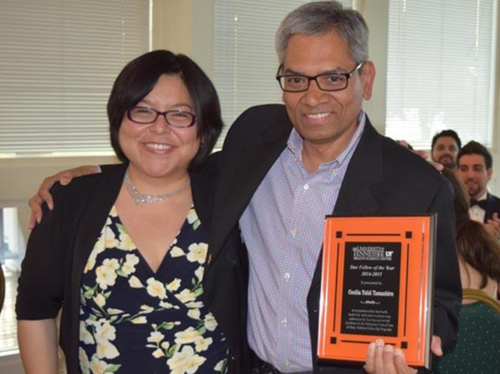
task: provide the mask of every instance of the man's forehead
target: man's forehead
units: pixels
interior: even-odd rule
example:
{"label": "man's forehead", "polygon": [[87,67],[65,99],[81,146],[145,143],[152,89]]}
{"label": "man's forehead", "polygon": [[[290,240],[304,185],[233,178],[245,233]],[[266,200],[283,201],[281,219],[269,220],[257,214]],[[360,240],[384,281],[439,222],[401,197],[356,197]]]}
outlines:
{"label": "man's forehead", "polygon": [[449,136],[442,136],[438,138],[438,141],[455,142],[456,144],[456,140],[453,137]]}
{"label": "man's forehead", "polygon": [[356,67],[356,62],[351,58],[345,58],[345,56],[332,56],[331,58],[317,59],[319,60],[307,59],[285,58],[283,64],[283,72],[298,73],[308,75],[314,75],[336,73],[345,73],[349,72]]}
{"label": "man's forehead", "polygon": [[304,72],[307,70],[315,70],[316,74],[326,73],[334,71],[345,72],[352,70],[356,63],[351,54],[350,49],[346,41],[339,36],[334,30],[323,34],[311,35],[298,33],[292,36],[288,42],[284,55],[283,66],[285,70],[292,70],[298,72]]}
{"label": "man's forehead", "polygon": [[436,140],[436,144],[443,143],[449,144],[452,143],[456,145],[458,145],[457,144],[456,140],[452,137],[448,136],[441,136]]}
{"label": "man's forehead", "polygon": [[[314,74],[322,74],[343,73],[348,72],[348,69],[338,66],[333,66],[333,63],[332,66],[316,66],[314,70]],[[284,64],[283,69],[283,73],[289,73],[304,74],[308,71],[311,70],[311,66],[300,66],[300,64],[288,65]]]}
{"label": "man's forehead", "polygon": [[479,154],[465,154],[467,155],[462,155],[459,160],[459,166],[470,166],[474,167],[481,166],[485,167],[486,165],[485,161],[484,156],[483,156]]}

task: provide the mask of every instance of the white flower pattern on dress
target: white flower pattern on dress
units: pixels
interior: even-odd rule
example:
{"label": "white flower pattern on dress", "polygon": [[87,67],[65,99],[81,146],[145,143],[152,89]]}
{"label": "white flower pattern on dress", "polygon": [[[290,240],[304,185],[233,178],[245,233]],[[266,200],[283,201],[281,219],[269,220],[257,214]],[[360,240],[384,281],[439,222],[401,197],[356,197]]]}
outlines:
{"label": "white flower pattern on dress", "polygon": [[206,351],[209,347],[212,344],[213,340],[212,338],[206,338],[208,339],[204,339],[197,341],[195,347],[196,347],[196,351],[199,352]]}
{"label": "white flower pattern on dress", "polygon": [[129,278],[129,285],[133,288],[143,288],[145,287],[142,283],[136,276],[133,276]]}
{"label": "white flower pattern on dress", "polygon": [[90,374],[90,362],[87,355],[85,351],[80,347],[79,350],[79,358],[80,366],[82,369],[82,373],[85,374]]}
{"label": "white flower pattern on dress", "polygon": [[189,327],[189,328],[183,331],[179,332],[175,334],[176,339],[175,340],[176,344],[182,345],[183,344],[195,343],[198,341],[203,339],[203,338],[199,330],[194,329],[193,327]]}
{"label": "white flower pattern on dress", "polygon": [[206,359],[196,354],[195,350],[190,346],[184,346],[181,351],[175,353],[173,357],[167,361],[167,363],[170,369],[172,374],[184,374],[186,373],[191,374],[195,372],[198,368]]}
{"label": "white flower pattern on dress", "polygon": [[196,320],[199,320],[201,314],[199,309],[192,309],[188,311],[188,315],[191,319],[192,318]]}
{"label": "white flower pattern on dress", "polygon": [[[84,322],[82,320],[80,323],[80,340],[84,342],[86,344],[95,344],[95,341],[93,335],[88,331]],[[88,362],[88,357],[86,361]]]}
{"label": "white flower pattern on dress", "polygon": [[97,277],[96,280],[99,285],[100,289],[106,290],[110,286],[114,286],[117,276],[116,271],[119,267],[117,259],[105,259],[102,266],[97,267],[96,272]]}
{"label": "white flower pattern on dress", "polygon": [[90,369],[93,374],[104,374],[108,366],[106,362],[103,361],[98,359],[97,357],[93,357],[91,362],[90,365]]}
{"label": "white flower pattern on dress", "polygon": [[196,299],[196,295],[189,289],[185,289],[180,292],[181,293],[176,294],[177,299],[178,299],[185,304],[195,300]]}
{"label": "white flower pattern on dress", "polygon": [[223,372],[224,369],[226,364],[226,360],[222,360],[218,362],[214,368],[214,371],[221,372]]}
{"label": "white flower pattern on dress", "polygon": [[[147,277],[141,276],[137,269],[141,266],[141,258],[135,245],[120,221],[115,207],[113,207],[105,225],[87,261],[84,272],[84,278],[90,276],[91,283],[82,282],[80,311],[82,316],[87,315],[80,322],[80,340],[79,357],[81,373],[88,374],[120,373],[121,362],[118,343],[120,331],[119,326],[124,324],[150,326],[150,332],[144,339],[143,345],[149,352],[150,360],[160,360],[166,369],[175,374],[194,374],[208,360],[204,355],[215,345],[213,336],[218,336],[218,347],[224,347],[222,334],[212,336],[217,330],[217,323],[204,304],[202,282],[208,247],[206,243],[198,241],[187,245],[177,237],[173,242],[167,256],[175,261],[185,262],[193,269],[189,276],[173,277],[166,281],[157,279],[155,275]],[[125,282],[131,292],[143,294],[134,312],[111,302],[118,282]],[[203,372],[225,373],[227,362],[226,358],[212,361],[209,367],[204,367]],[[186,220],[192,230],[198,229],[200,222],[194,209],[191,209]],[[183,312],[185,317],[180,320],[169,320],[169,311]],[[160,323],[156,323],[150,320],[155,313],[165,313]],[[220,358],[227,356],[227,350],[218,352]],[[173,266],[186,266],[180,262]],[[87,308],[85,314],[82,308]],[[116,251],[117,255],[110,255]]]}
{"label": "white flower pattern on dress", "polygon": [[204,265],[207,254],[208,246],[206,243],[194,243],[196,244],[191,244],[188,249],[189,249],[189,254],[188,252],[187,259],[191,262],[197,262]]}
{"label": "white flower pattern on dress", "polygon": [[181,283],[180,279],[176,278],[166,286],[167,290],[173,292],[178,290],[181,284]]}
{"label": "white flower pattern on dress", "polygon": [[140,316],[138,317],[137,317],[131,320],[132,323],[135,324],[146,324],[147,322],[147,318],[144,316]]}
{"label": "white flower pattern on dress", "polygon": [[173,257],[180,257],[185,255],[184,251],[179,247],[175,246],[170,250],[170,256]]}
{"label": "white flower pattern on dress", "polygon": [[212,331],[213,331],[216,329],[217,325],[217,323],[214,317],[211,313],[208,313],[205,317],[204,323],[207,330]]}
{"label": "white flower pattern on dress", "polygon": [[160,282],[150,277],[147,281],[148,286],[147,287],[147,291],[149,295],[162,299],[164,299],[167,297],[166,290],[165,286]]}
{"label": "white flower pattern on dress", "polygon": [[139,259],[136,255],[132,254],[127,254],[126,257],[126,261],[122,268],[123,271],[127,276],[135,272],[135,266],[139,263]]}

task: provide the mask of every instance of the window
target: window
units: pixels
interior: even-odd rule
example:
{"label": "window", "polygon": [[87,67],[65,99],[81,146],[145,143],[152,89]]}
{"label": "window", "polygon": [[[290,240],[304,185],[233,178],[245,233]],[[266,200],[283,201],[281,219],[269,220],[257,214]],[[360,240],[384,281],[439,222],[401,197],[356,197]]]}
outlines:
{"label": "window", "polygon": [[2,0],[0,4],[0,157],[71,154],[79,153],[110,154],[108,124],[105,107],[112,84],[125,63],[150,49],[150,0],[43,0]]}
{"label": "window", "polygon": [[[275,78],[278,65],[274,44],[275,33],[284,17],[292,10],[309,1],[305,0],[280,0],[268,1],[262,0],[248,1],[216,0],[214,4],[214,81],[221,101],[222,113],[226,125],[225,131],[219,140],[218,146],[221,146],[228,128],[237,117],[245,110],[253,105],[281,102],[281,90]],[[343,5],[352,7],[352,0],[342,0]]]}
{"label": "window", "polygon": [[13,207],[7,208],[0,208],[0,265],[5,277],[5,296],[3,308],[0,314],[0,355],[17,350],[17,331],[15,311],[14,309],[17,290],[17,277],[18,279],[22,258],[24,257],[25,245],[24,238],[19,226],[17,208]]}
{"label": "window", "polygon": [[439,131],[450,128],[456,130],[464,143],[473,139],[488,146],[492,145],[493,122],[494,74],[496,2],[492,0],[390,0],[387,89],[386,135],[396,139],[405,139],[418,148],[430,148],[432,136]]}

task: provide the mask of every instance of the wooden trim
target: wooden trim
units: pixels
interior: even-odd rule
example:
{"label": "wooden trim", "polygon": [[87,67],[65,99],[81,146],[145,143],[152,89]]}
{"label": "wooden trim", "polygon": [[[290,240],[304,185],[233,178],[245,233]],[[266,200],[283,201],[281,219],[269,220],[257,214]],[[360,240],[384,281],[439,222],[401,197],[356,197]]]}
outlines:
{"label": "wooden trim", "polygon": [[500,314],[500,303],[496,300],[489,296],[487,294],[480,290],[468,289],[463,289],[463,299],[471,300],[475,300],[483,302],[489,305]]}

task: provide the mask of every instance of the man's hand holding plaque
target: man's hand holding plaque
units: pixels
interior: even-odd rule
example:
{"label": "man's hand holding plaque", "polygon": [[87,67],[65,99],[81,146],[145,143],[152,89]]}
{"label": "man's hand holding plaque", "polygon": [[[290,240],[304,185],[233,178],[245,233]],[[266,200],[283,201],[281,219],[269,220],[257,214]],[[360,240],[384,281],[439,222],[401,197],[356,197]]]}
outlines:
{"label": "man's hand holding plaque", "polygon": [[[393,348],[391,344],[385,345],[382,339],[379,339],[369,345],[366,357],[365,371],[369,374],[413,374],[417,373],[417,370],[412,368],[407,365],[403,351],[398,348]],[[441,339],[437,336],[433,336],[431,346],[431,352],[437,356],[442,356]]]}

